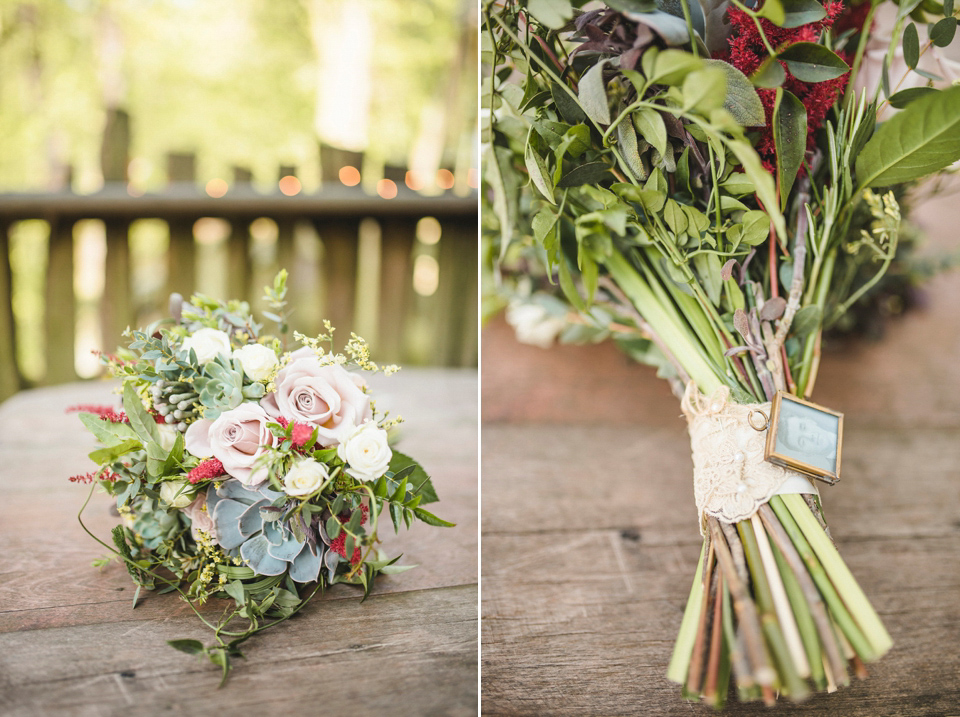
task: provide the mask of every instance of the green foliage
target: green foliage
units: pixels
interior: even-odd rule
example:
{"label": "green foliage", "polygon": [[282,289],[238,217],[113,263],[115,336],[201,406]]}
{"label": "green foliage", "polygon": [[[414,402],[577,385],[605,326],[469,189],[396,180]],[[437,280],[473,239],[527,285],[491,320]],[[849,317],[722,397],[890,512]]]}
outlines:
{"label": "green foliage", "polygon": [[773,133],[776,147],[777,167],[780,184],[780,205],[782,209],[786,207],[787,200],[805,155],[807,139],[807,120],[806,109],[797,97],[779,87],[777,91],[773,116]]}
{"label": "green foliage", "polygon": [[912,101],[900,112],[879,126],[876,132],[856,158],[856,174],[859,187],[883,187],[914,180],[941,169],[960,159],[960,87],[953,87],[939,92],[929,93]]}

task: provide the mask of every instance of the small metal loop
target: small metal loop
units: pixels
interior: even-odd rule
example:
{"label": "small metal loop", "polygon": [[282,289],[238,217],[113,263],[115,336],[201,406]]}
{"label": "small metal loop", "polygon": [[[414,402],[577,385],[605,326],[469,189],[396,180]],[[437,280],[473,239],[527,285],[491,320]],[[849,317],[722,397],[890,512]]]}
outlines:
{"label": "small metal loop", "polygon": [[[747,419],[750,427],[759,432],[766,430],[769,425],[769,418],[764,411],[757,409],[752,409],[749,413]],[[763,419],[762,425],[757,425],[754,421],[754,414],[760,414]]]}

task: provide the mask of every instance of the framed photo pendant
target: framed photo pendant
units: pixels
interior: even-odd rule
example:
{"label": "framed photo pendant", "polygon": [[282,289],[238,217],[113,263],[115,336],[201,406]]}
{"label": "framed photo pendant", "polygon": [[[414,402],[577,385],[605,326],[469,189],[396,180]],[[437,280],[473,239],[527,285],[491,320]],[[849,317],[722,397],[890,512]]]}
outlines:
{"label": "framed photo pendant", "polygon": [[773,399],[765,450],[765,460],[832,484],[840,479],[843,429],[843,414],[779,391]]}

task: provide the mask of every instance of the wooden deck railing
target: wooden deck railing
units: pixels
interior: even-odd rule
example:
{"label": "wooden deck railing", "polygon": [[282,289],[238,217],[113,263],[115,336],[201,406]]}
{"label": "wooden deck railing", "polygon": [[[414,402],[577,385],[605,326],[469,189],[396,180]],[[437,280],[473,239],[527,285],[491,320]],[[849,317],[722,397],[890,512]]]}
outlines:
{"label": "wooden deck railing", "polygon": [[[478,227],[476,195],[424,197],[401,186],[392,200],[369,195],[358,188],[326,185],[319,194],[257,194],[237,171],[235,186],[218,199],[208,195],[185,176],[177,177],[176,162],[171,162],[171,185],[162,193],[131,196],[125,182],[109,182],[99,193],[0,194],[0,400],[31,383],[58,383],[75,379],[77,297],[74,292],[75,230],[81,220],[99,219],[105,239],[104,286],[98,308],[102,349],[110,351],[121,342],[121,331],[148,316],[162,315],[170,291],[188,296],[197,289],[199,272],[219,270],[225,274],[226,298],[243,298],[255,303],[262,293],[262,281],[254,285],[254,276],[267,277],[279,266],[290,270],[290,302],[294,308],[309,300],[320,304],[293,316],[294,327],[306,333],[318,333],[320,316],[331,319],[342,338],[365,326],[377,361],[453,366],[477,363],[477,285]],[[45,373],[28,381],[16,348],[21,323],[14,320],[9,238],[19,222],[40,219],[49,229],[42,330]],[[136,306],[131,263],[131,225],[141,219],[161,219],[169,230],[165,289]],[[219,267],[208,267],[197,238],[198,220],[211,218],[225,230],[213,243],[219,245]],[[274,249],[266,261],[255,250],[251,225],[265,217],[276,225]],[[420,254],[427,255],[438,279],[433,293],[414,291],[414,264]]]}

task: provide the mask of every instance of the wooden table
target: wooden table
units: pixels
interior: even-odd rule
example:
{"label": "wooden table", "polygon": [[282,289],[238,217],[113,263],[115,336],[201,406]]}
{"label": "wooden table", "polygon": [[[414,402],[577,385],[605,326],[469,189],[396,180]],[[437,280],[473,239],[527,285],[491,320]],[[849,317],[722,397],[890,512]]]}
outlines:
{"label": "wooden table", "polygon": [[[498,320],[483,331],[482,527],[482,696],[486,715],[710,715],[711,708],[682,701],[679,687],[667,681],[665,674],[701,548],[693,495],[689,442],[677,400],[649,368],[633,365],[611,346],[557,347],[547,351],[515,343],[510,328]],[[899,715],[960,715],[960,311],[960,271],[932,281],[925,308],[891,324],[882,344],[854,343],[826,354],[814,399],[845,413],[843,481],[823,490],[826,515],[841,553],[892,634],[895,647],[870,669],[869,679],[796,706],[784,701],[774,709],[730,703],[724,715],[833,715],[873,717]],[[924,211],[935,241],[957,250],[955,195]]]}
{"label": "wooden table", "polygon": [[[379,405],[405,416],[402,449],[417,457],[432,475],[442,500],[435,512],[459,525],[446,531],[417,523],[411,531],[386,536],[385,547],[391,554],[404,553],[401,563],[420,564],[415,570],[379,579],[371,597],[361,605],[355,588],[339,585],[317,598],[292,620],[248,641],[226,687],[218,692],[219,669],[167,647],[168,639],[194,638],[210,642],[210,634],[177,596],[142,593],[139,607],[131,609],[134,587],[124,568],[116,562],[98,571],[90,562],[105,552],[83,533],[75,518],[89,487],[68,482],[68,476],[88,471],[94,442],[75,416],[63,410],[78,403],[115,403],[114,383],[80,383],[20,393],[0,407],[0,714],[5,716],[194,714],[409,715],[471,715],[477,712],[477,372],[472,370],[408,369],[391,378],[374,377]],[[103,538],[117,521],[109,512],[109,500],[101,494],[92,500],[84,521]],[[205,607],[210,616],[218,616],[227,601]]]}

